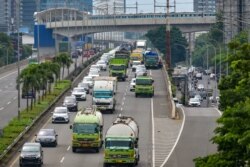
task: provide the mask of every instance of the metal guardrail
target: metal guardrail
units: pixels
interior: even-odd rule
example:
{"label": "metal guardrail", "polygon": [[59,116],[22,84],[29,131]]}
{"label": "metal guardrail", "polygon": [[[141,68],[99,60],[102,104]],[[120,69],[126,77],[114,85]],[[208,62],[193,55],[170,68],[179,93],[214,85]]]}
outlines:
{"label": "metal guardrail", "polygon": [[[26,127],[24,131],[19,134],[14,140],[13,143],[8,146],[6,150],[4,150],[4,151],[0,156],[0,160],[4,160],[3,159],[18,142],[19,141],[24,137],[24,136],[33,126],[41,117],[43,115],[47,113],[55,104],[71,87],[70,87],[66,89],[61,93],[61,94],[54,99],[50,105],[35,118],[30,125]],[[90,62],[93,58],[94,61],[96,57],[97,59],[101,54],[102,53],[97,53],[97,54],[89,59]],[[93,63],[91,63],[86,65],[87,62],[83,63],[84,67],[85,65],[84,69],[86,69]],[[84,71],[84,70],[74,79],[75,80],[71,83],[73,84]],[[74,71],[73,72],[69,74],[71,75]]]}

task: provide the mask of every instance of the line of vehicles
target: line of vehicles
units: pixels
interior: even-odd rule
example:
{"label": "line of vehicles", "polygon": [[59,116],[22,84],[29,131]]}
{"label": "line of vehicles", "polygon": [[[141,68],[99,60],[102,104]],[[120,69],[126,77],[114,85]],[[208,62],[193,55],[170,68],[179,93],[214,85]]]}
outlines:
{"label": "line of vehicles", "polygon": [[[71,95],[65,97],[61,106],[57,106],[52,113],[52,123],[70,123],[70,112],[73,111],[77,112],[73,121],[70,125],[70,129],[72,130],[72,144],[71,146],[73,154],[77,152],[81,149],[93,149],[97,154],[103,146],[104,150],[104,156],[103,167],[109,167],[117,164],[133,167],[137,165],[140,159],[139,148],[138,150],[139,138],[139,126],[132,116],[119,115],[112,123],[104,136],[103,127],[104,125],[103,114],[108,112],[112,114],[115,110],[116,106],[116,98],[118,81],[120,80],[125,81],[128,76],[128,68],[131,67],[135,68],[135,78],[132,79],[130,83],[130,90],[135,92],[135,96],[144,95],[154,96],[153,78],[147,74],[147,68],[160,68],[160,59],[157,52],[149,51],[144,50],[146,46],[144,42],[144,48],[139,47],[134,50],[130,50],[120,47],[103,54],[98,62],[90,66],[90,68],[87,76],[83,77],[82,81],[71,91]],[[43,157],[42,146],[57,146],[57,140],[58,136],[54,129],[41,129],[36,136],[35,143],[25,143],[22,148],[19,160],[20,167],[27,164],[32,164],[40,166],[43,164]],[[92,105],[84,108],[78,108],[78,102],[89,100],[87,94],[91,95]],[[108,76],[101,76],[100,71],[105,71],[108,70]],[[145,62],[149,62],[148,66],[146,66]],[[150,55],[148,60],[146,55]]]}

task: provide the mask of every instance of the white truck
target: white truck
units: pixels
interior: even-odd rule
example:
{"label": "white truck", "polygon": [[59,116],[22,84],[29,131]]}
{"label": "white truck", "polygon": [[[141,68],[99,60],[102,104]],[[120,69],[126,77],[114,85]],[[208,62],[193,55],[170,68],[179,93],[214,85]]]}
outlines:
{"label": "white truck", "polygon": [[141,48],[145,50],[147,49],[147,40],[137,40],[136,43],[136,48]]}
{"label": "white truck", "polygon": [[126,165],[132,167],[136,166],[138,163],[140,159],[139,151],[138,147],[139,135],[139,127],[137,123],[132,117],[119,115],[115,121],[114,121],[112,126],[108,129],[105,136],[104,147],[104,167],[108,167],[114,165]]}
{"label": "white truck", "polygon": [[94,82],[93,91],[92,95],[93,95],[92,101],[92,105],[98,107],[96,108],[102,111],[110,111],[112,114],[115,109],[116,101],[115,96],[117,89],[117,78],[115,77],[100,76],[94,78]]}

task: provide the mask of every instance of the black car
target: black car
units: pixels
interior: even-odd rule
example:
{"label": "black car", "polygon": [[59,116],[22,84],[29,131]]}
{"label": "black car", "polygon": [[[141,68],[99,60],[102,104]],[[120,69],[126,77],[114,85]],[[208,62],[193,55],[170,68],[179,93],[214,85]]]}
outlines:
{"label": "black car", "polygon": [[78,103],[75,96],[66,96],[63,103],[63,106],[67,107],[69,111],[78,111]]}
{"label": "black car", "polygon": [[55,131],[54,129],[41,129],[36,136],[35,142],[37,142],[41,144],[43,146],[52,146],[56,147],[57,145],[57,136],[58,136]]}
{"label": "black car", "polygon": [[22,148],[20,152],[19,163],[20,167],[22,167],[26,165],[37,166],[42,166],[43,162],[43,151],[40,143],[25,143]]}
{"label": "black car", "polygon": [[21,97],[24,99],[31,98],[35,98],[36,96],[36,95],[35,91],[26,91],[28,92],[22,91],[22,93]]}

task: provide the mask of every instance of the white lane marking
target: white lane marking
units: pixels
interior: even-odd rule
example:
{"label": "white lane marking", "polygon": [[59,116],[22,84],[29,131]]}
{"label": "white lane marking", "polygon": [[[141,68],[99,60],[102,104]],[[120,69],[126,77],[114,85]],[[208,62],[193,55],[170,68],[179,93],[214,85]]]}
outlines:
{"label": "white lane marking", "polygon": [[121,112],[123,109],[124,108],[121,108]]}
{"label": "white lane marking", "polygon": [[152,75],[152,71],[150,69],[150,77]]}
{"label": "white lane marking", "polygon": [[14,83],[10,83],[11,87],[13,84]]}
{"label": "white lane marking", "polygon": [[0,80],[5,78],[15,73],[17,73],[17,71],[13,71],[15,72],[12,72],[0,78]]}
{"label": "white lane marking", "polygon": [[222,112],[217,108],[213,108],[219,113],[220,117],[222,114]]}
{"label": "white lane marking", "polygon": [[122,103],[122,107],[124,104],[124,100]]}
{"label": "white lane marking", "polygon": [[4,108],[5,107],[1,107],[0,110],[3,110]]}
{"label": "white lane marking", "polygon": [[72,146],[68,146],[67,151],[69,151],[71,147]]}
{"label": "white lane marking", "polygon": [[16,95],[13,99],[13,100],[17,99],[17,97]]}
{"label": "white lane marking", "polygon": [[64,159],[64,157],[62,157],[62,160],[61,158],[60,163],[63,163]]}
{"label": "white lane marking", "polygon": [[155,129],[154,118],[154,111],[153,102],[153,98],[151,98],[151,115],[152,129],[152,167],[155,167],[155,132],[154,127]]}
{"label": "white lane marking", "polygon": [[160,167],[164,167],[170,157],[174,150],[177,145],[177,143],[178,143],[181,136],[182,132],[184,128],[185,120],[185,113],[182,107],[181,108],[183,115],[183,120],[180,131],[178,135],[177,140],[176,140],[174,145],[171,150],[169,154],[164,161]]}
{"label": "white lane marking", "polygon": [[7,105],[11,104],[11,102],[10,100],[7,104]]}

